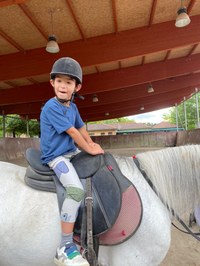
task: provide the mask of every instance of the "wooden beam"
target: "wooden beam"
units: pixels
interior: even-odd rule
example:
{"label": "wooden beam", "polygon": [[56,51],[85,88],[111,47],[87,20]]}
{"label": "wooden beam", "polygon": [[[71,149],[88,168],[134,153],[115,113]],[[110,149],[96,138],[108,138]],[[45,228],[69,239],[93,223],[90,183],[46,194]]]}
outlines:
{"label": "wooden beam", "polygon": [[[137,108],[131,107],[133,108],[126,108],[122,110],[120,109],[119,111],[117,110],[110,112],[109,115],[106,115],[107,111],[105,109],[105,112],[101,113],[93,113],[89,115],[85,114],[86,113],[81,113],[81,115],[84,121],[95,121],[107,119],[116,118],[133,115],[144,113],[157,110],[164,108],[171,107],[175,105],[175,103],[179,104],[182,100],[182,96],[181,98],[177,98],[172,100],[172,101],[165,103],[167,102],[160,102],[160,101],[157,103],[151,104],[145,107],[144,111],[141,111],[140,108],[136,107]],[[29,119],[39,119],[40,115],[40,111],[35,111],[35,112],[28,114]],[[21,114],[21,116],[26,117],[27,113],[26,112],[23,114]]]}
{"label": "wooden beam", "polygon": [[[148,97],[143,96],[143,97],[136,99],[133,100],[129,98],[121,104],[116,103],[114,104],[104,104],[97,106],[92,106],[91,102],[91,106],[84,107],[86,106],[79,107],[80,112],[83,114],[87,114],[87,117],[90,117],[91,115],[108,112],[109,113],[122,111],[123,112],[128,109],[134,109],[134,110],[138,109],[142,106],[146,107],[150,105],[156,104],[160,102],[166,103],[170,102],[175,99],[179,98],[183,99],[183,97],[189,97],[193,92],[194,94],[194,90],[193,86],[188,88],[182,88],[181,90],[177,90],[172,92],[163,93],[158,95],[152,95]],[[35,103],[29,103],[19,104],[17,105],[15,104],[7,106],[2,106],[1,109],[1,113],[8,114],[14,114],[16,113],[20,115],[24,115],[39,114],[44,103],[42,102],[37,102]]]}
{"label": "wooden beam", "polygon": [[115,33],[118,33],[118,23],[117,19],[116,4],[116,0],[112,0],[111,3],[112,3],[112,7],[113,19],[114,29]]}
{"label": "wooden beam", "polygon": [[48,36],[45,32],[41,25],[38,22],[34,15],[30,12],[28,8],[25,4],[21,3],[20,5],[19,3],[19,6],[24,13],[30,20],[40,33],[44,38],[44,39],[48,40]]}
{"label": "wooden beam", "polygon": [[4,7],[12,5],[19,4],[26,2],[28,0],[1,0],[0,3],[0,7]]}
{"label": "wooden beam", "polygon": [[83,90],[84,94],[89,94],[102,92],[106,92],[110,91],[114,89],[118,89],[140,84],[149,83],[149,81],[153,82],[173,77],[175,77],[181,81],[181,76],[185,76],[196,71],[200,70],[200,54],[196,54],[191,56],[190,58],[180,58],[168,60],[164,62],[158,62],[154,63],[146,64],[142,66],[137,66],[118,70],[108,71],[104,72],[100,74],[96,74],[86,75],[83,80]]}
{"label": "wooden beam", "polygon": [[[156,104],[150,105],[147,107],[146,107],[144,111],[142,111],[139,109],[133,109],[133,108],[125,110],[124,111],[120,110],[119,112],[115,111],[116,112],[109,113],[109,116],[105,115],[105,112],[101,114],[95,114],[88,116],[85,114],[83,114],[81,115],[84,121],[86,122],[104,120],[109,119],[122,117],[126,116],[130,116],[143,113],[149,112],[165,108],[174,106],[176,102],[178,105],[182,100],[182,98],[179,98],[167,103],[165,101],[164,103],[160,102]],[[39,119],[39,113],[29,114],[29,119]],[[23,117],[26,117],[26,114],[24,114]]]}
{"label": "wooden beam", "polygon": [[74,20],[76,25],[83,40],[85,40],[85,38],[84,33],[82,29],[79,21],[78,20],[77,16],[76,16],[72,6],[72,4],[70,0],[66,0],[66,3],[69,9]]}
{"label": "wooden beam", "polygon": [[[106,115],[107,111],[107,110],[101,113],[97,113],[93,112],[92,114],[88,115],[86,113],[82,113],[82,111],[81,110],[81,115],[84,121],[86,122],[92,121],[96,121],[108,119],[134,115],[148,112],[158,110],[164,108],[171,107],[175,106],[176,103],[179,104],[182,102],[183,98],[182,97],[176,98],[175,98],[170,101],[167,102],[165,101],[162,102],[160,101],[156,103],[145,105],[145,108],[142,112],[139,107],[135,107],[127,108],[124,105],[124,109],[117,110],[109,112],[109,115]],[[28,115],[30,119],[39,119],[39,116],[40,112],[35,112]],[[25,113],[23,114],[21,114],[21,116],[26,117],[27,114]]]}
{"label": "wooden beam", "polygon": [[136,99],[127,99],[122,103],[120,104],[116,102],[115,104],[105,104],[98,106],[92,108],[91,106],[85,107],[84,106],[80,107],[79,108],[80,111],[88,115],[95,113],[98,113],[105,112],[106,109],[109,112],[131,108],[139,107],[142,106],[146,106],[150,104],[155,104],[160,101],[163,102],[167,102],[172,100],[175,98],[187,97],[191,95],[195,91],[193,87],[186,87],[188,88],[183,88],[180,90],[164,93],[156,95],[152,95],[147,97],[144,96],[140,98]]}
{"label": "wooden beam", "polygon": [[25,51],[25,49],[16,42],[1,29],[0,28],[0,32],[1,38],[2,36],[5,40],[19,51],[24,53]]}
{"label": "wooden beam", "polygon": [[[94,81],[95,79],[93,75],[91,75],[91,79],[89,79],[89,74],[87,81],[79,93],[85,96],[85,101],[79,101],[79,106],[91,106],[91,102],[95,107],[96,106],[104,104],[120,103],[127,100],[128,98],[133,99],[141,98],[145,96],[148,97],[152,95],[147,92],[148,83],[133,86],[123,87],[123,83],[116,84],[114,83],[112,87],[107,87],[109,83],[113,81],[114,77],[110,76],[110,80],[104,76],[105,71],[102,75],[102,79],[105,83],[98,81],[98,73],[96,77],[96,82]],[[0,90],[0,105],[19,104],[30,102],[44,102],[55,95],[48,81],[47,83],[38,84],[34,84],[26,86],[17,87],[4,90]],[[198,87],[200,84],[200,73],[182,76],[171,79],[162,80],[152,83],[154,90],[153,96],[154,95],[160,94],[164,93],[187,87]],[[92,95],[98,91],[97,95],[99,99],[99,102],[93,104],[92,101]],[[95,83],[95,91],[90,89],[93,88]],[[125,72],[124,74],[125,78],[127,76]],[[100,91],[101,87],[104,90]],[[107,90],[105,94],[105,89]],[[119,72],[120,75],[120,69]]]}
{"label": "wooden beam", "polygon": [[193,7],[196,1],[197,0],[191,0],[188,6],[187,10],[188,16],[190,14]]}
{"label": "wooden beam", "polygon": [[[174,22],[171,21],[159,24],[154,24],[150,27],[144,27],[126,31],[115,34],[111,34],[90,38],[84,41],[82,40],[60,44],[60,49],[59,56],[47,53],[44,48],[29,50],[24,54],[18,53],[0,56],[1,65],[0,66],[0,81],[5,80],[14,79],[49,73],[49,72],[54,61],[59,57],[66,56],[66,50],[68,55],[78,60],[83,67],[99,65],[105,63],[113,61],[118,61],[129,58],[135,57],[166,50],[167,51],[176,48],[198,43],[200,42],[200,36],[199,32],[200,24],[200,15],[198,16],[193,16],[192,21],[187,27],[181,28],[174,27]],[[10,71],[3,71],[6,67]],[[36,62],[40,62],[37,65]]]}
{"label": "wooden beam", "polygon": [[155,14],[155,12],[157,4],[157,0],[152,0],[152,5],[149,21],[149,25],[150,27],[153,23],[153,21]]}
{"label": "wooden beam", "polygon": [[135,108],[130,108],[123,110],[121,110],[117,111],[117,110],[110,112],[108,116],[107,117],[106,112],[98,114],[98,113],[88,115],[86,114],[81,114],[82,117],[84,121],[97,121],[107,119],[117,118],[126,116],[130,116],[143,113],[149,112],[157,110],[164,108],[171,107],[175,105],[175,103],[179,103],[178,104],[182,101],[182,98],[178,98],[173,100],[172,101],[167,103],[165,101],[164,103],[160,102],[159,101],[156,105],[155,103],[151,105],[145,107],[145,108],[142,112],[139,107]]}

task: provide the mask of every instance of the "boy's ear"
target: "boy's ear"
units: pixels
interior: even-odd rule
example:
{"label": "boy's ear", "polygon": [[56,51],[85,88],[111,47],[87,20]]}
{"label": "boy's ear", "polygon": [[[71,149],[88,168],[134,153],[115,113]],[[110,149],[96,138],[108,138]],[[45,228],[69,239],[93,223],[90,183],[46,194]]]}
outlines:
{"label": "boy's ear", "polygon": [[52,86],[53,88],[54,86],[54,80],[52,79],[50,79],[50,83]]}
{"label": "boy's ear", "polygon": [[79,83],[76,87],[75,92],[77,92],[81,89],[82,85],[80,84]]}

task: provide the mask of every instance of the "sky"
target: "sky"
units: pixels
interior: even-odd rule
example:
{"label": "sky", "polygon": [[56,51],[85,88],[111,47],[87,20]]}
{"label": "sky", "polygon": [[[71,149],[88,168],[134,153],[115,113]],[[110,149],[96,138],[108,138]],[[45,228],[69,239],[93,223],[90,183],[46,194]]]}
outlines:
{"label": "sky", "polygon": [[157,124],[163,121],[164,119],[162,117],[163,114],[167,114],[168,113],[170,108],[164,108],[166,109],[161,109],[156,111],[145,113],[137,115],[127,117],[130,119],[134,119],[135,122],[140,123],[150,123]]}

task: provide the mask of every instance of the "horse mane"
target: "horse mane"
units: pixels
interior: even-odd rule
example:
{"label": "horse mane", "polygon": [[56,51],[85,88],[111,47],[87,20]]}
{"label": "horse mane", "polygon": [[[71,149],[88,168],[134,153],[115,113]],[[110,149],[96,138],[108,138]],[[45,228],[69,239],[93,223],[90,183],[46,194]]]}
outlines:
{"label": "horse mane", "polygon": [[161,150],[147,152],[138,154],[137,157],[140,164],[141,169],[143,169],[152,182],[160,198],[164,200],[164,204],[175,211],[176,214],[181,215],[187,212],[193,212],[195,207],[200,203],[200,145],[189,145],[187,146],[183,146],[170,148],[166,148]]}

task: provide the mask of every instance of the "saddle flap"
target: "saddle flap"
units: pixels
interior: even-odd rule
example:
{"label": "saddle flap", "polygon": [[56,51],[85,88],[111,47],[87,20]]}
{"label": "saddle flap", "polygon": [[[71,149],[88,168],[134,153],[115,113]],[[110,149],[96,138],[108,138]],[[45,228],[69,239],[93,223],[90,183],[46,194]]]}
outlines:
{"label": "saddle flap", "polygon": [[50,166],[44,165],[42,164],[40,159],[41,157],[41,151],[33,148],[28,148],[25,153],[25,155],[26,159],[31,167],[38,173],[45,175],[54,175],[54,172],[48,167]]}
{"label": "saddle flap", "polygon": [[[93,208],[93,235],[97,235],[101,234],[105,232],[111,227],[112,227],[118,217],[121,206],[121,189],[117,181],[111,172],[109,171],[105,165],[102,165],[100,169],[96,172],[92,178],[92,186]],[[84,206],[84,202],[83,201],[80,210],[79,208],[79,213],[76,221],[75,228],[74,232],[79,235],[81,230],[83,210]],[[85,189],[86,184],[86,180],[82,179],[81,181]]]}
{"label": "saddle flap", "polygon": [[91,155],[87,153],[82,151],[76,155],[71,159],[71,162],[75,168],[78,175],[80,179],[90,177],[94,175],[97,172],[101,165],[101,159],[102,155]]}

